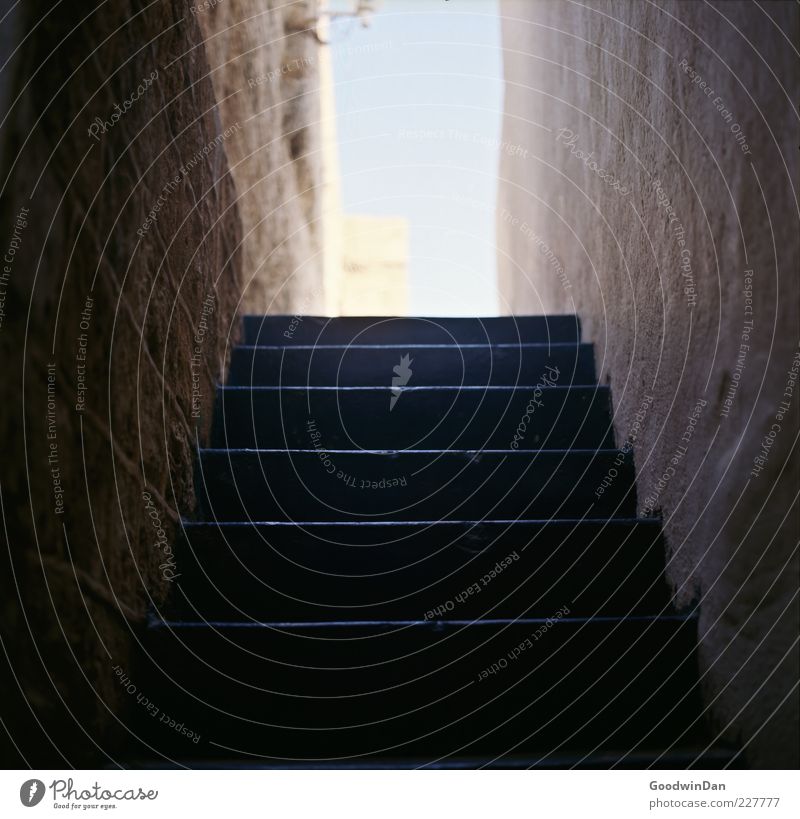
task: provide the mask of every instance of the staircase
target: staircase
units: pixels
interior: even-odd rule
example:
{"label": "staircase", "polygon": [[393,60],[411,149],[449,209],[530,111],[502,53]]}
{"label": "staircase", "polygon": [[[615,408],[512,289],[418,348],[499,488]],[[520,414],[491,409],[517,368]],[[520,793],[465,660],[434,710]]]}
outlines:
{"label": "staircase", "polygon": [[695,660],[696,614],[673,612],[664,576],[664,548],[657,519],[637,519],[632,454],[615,447],[609,389],[596,383],[592,346],[581,343],[579,322],[572,315],[480,319],[245,317],[243,343],[234,350],[227,385],[219,388],[211,444],[198,457],[201,519],[187,522],[176,552],[180,574],[167,608],[153,615],[145,640],[152,660],[146,680],[159,714],[139,717],[134,731],[146,738],[147,752],[192,765],[383,767],[711,767],[728,763],[728,753],[707,747]]}

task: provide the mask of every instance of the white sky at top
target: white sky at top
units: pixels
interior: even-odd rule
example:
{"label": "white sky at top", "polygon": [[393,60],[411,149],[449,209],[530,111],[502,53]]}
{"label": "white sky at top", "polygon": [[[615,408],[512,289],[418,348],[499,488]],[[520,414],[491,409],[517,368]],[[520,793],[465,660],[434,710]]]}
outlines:
{"label": "white sky at top", "polygon": [[422,315],[496,315],[495,206],[503,93],[499,19],[495,0],[383,0],[368,29],[351,20],[338,21],[331,32],[343,207],[345,212],[406,217],[409,221],[409,247],[410,313]]}

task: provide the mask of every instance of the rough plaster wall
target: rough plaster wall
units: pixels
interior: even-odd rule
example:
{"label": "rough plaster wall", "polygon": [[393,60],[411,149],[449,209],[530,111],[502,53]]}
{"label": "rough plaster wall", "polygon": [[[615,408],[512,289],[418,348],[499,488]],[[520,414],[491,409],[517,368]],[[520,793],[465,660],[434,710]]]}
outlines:
{"label": "rough plaster wall", "polygon": [[[184,2],[119,0],[99,6],[71,35],[77,19],[73,4],[27,3],[24,30],[41,21],[15,67],[14,96],[21,91],[2,133],[0,245],[16,250],[6,276],[0,339],[5,395],[0,410],[3,535],[0,597],[3,649],[10,653],[13,675],[2,666],[2,716],[18,747],[0,739],[2,765],[58,767],[107,764],[127,740],[117,718],[139,704],[120,687],[112,667],[119,665],[136,681],[135,648],[148,602],[162,600],[170,582],[169,553],[178,515],[192,513],[192,444],[206,435],[214,384],[219,377],[240,291],[239,222],[199,26]],[[105,132],[94,138],[87,132],[95,116],[106,122],[154,69],[158,77]],[[142,491],[148,491],[165,534],[161,544]],[[58,507],[56,476],[64,493]],[[179,180],[171,190],[163,187],[178,174]],[[149,229],[138,232],[157,208]],[[157,692],[139,691],[157,701]]]}
{"label": "rough plaster wall", "polygon": [[204,32],[223,124],[242,126],[226,146],[239,197],[238,203],[243,223],[243,259],[246,281],[243,306],[248,313],[324,312],[321,206],[322,165],[320,139],[319,43],[313,30],[317,4],[311,0],[226,0],[197,15]]}
{"label": "rough plaster wall", "polygon": [[[679,604],[701,599],[701,663],[715,725],[745,744],[752,765],[797,766],[797,651],[791,647],[797,632],[797,505],[792,505],[799,484],[796,444],[800,387],[796,388],[784,418],[776,418],[798,351],[798,286],[797,123],[798,58],[791,46],[798,34],[798,7],[795,3],[597,2],[587,4],[502,0],[507,91],[503,140],[520,150],[503,152],[498,210],[500,284],[507,313],[579,312],[613,394],[618,443],[635,431],[636,411],[653,396],[635,443],[640,509],[662,511],[670,547],[669,570]],[[780,424],[762,472],[750,475],[771,425]],[[753,269],[752,315],[744,294],[746,269]],[[702,87],[679,64],[685,59],[707,86]],[[733,379],[739,380],[726,418],[723,413]],[[700,400],[707,401],[693,427],[689,417]],[[745,135],[750,155],[736,141],[735,125]]]}

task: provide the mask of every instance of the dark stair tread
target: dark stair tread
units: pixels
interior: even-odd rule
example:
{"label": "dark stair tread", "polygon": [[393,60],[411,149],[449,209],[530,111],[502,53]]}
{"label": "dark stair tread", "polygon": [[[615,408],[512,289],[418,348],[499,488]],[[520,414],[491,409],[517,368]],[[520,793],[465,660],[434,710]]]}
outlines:
{"label": "dark stair tread", "polygon": [[199,610],[205,614],[239,612],[255,618],[266,616],[319,619],[356,619],[366,612],[381,617],[433,617],[439,609],[470,617],[489,616],[548,615],[569,600],[573,614],[657,614],[668,608],[670,596],[664,577],[664,548],[657,519],[596,520],[351,523],[186,523],[175,553],[182,574],[173,585],[172,612]]}
{"label": "dark stair tread", "polygon": [[481,318],[465,317],[336,317],[275,315],[261,316],[248,315],[243,317],[244,343],[249,345],[280,344],[386,344],[407,342],[449,344],[480,343],[530,343],[567,342],[580,340],[580,322],[575,315],[499,316]]}
{"label": "dark stair tread", "polygon": [[558,343],[554,344],[494,345],[341,345],[288,347],[280,346],[238,346],[233,349],[227,382],[228,386],[290,385],[391,386],[395,368],[403,356],[409,355],[414,385],[461,385],[468,386],[534,384],[555,370],[563,385],[590,385],[595,383],[593,348],[590,344]]}
{"label": "dark stair tread", "polygon": [[141,759],[126,763],[126,769],[171,769],[180,768],[201,769],[280,770],[474,770],[482,769],[509,770],[564,770],[568,769],[591,770],[627,769],[682,770],[690,769],[718,770],[730,767],[736,769],[742,765],[738,752],[730,747],[710,748],[700,745],[666,750],[653,748],[629,753],[623,750],[618,751],[557,753],[541,755],[504,755],[489,757],[394,758],[359,761],[334,760],[310,762],[275,759],[200,759],[184,757],[173,761]]}
{"label": "dark stair tread", "polygon": [[[632,454],[617,450],[575,450],[393,451],[237,450],[201,450],[198,486],[202,487],[203,507],[208,519],[225,520],[415,520],[553,517],[635,517],[634,476]],[[612,468],[616,478],[605,488],[600,487]]]}
{"label": "dark stair tread", "polygon": [[406,386],[396,395],[390,386],[354,387],[315,386],[251,387],[219,387],[212,436],[212,446],[229,448],[428,449],[518,449],[613,448],[610,393],[607,387],[538,387],[534,384],[503,387]]}
{"label": "dark stair tread", "polygon": [[[477,747],[502,753],[534,747],[541,751],[602,747],[640,748],[695,741],[703,731],[694,651],[696,624],[695,617],[677,615],[655,618],[564,618],[466,623],[462,621],[264,624],[181,622],[162,623],[152,630],[150,644],[155,654],[150,686],[160,694],[160,707],[188,726],[202,726],[208,736],[200,752],[220,753],[220,747],[262,755],[298,755],[310,759],[342,754],[434,752],[472,754]],[[164,731],[163,741],[180,743],[174,732]]]}

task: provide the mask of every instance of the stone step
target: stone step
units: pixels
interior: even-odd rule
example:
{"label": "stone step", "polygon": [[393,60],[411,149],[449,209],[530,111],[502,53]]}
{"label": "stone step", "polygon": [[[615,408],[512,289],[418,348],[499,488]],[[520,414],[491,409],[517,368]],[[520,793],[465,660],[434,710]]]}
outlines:
{"label": "stone step", "polygon": [[543,378],[555,376],[562,386],[594,384],[596,379],[592,344],[555,343],[551,344],[465,345],[337,346],[237,346],[233,351],[227,381],[228,386],[391,386],[395,375],[394,367],[402,366],[403,357],[409,358],[409,382],[416,386],[509,386],[539,383]]}
{"label": "stone step", "polygon": [[[200,473],[197,479],[206,520],[245,521],[467,520],[536,518],[635,517],[634,471],[631,454],[616,450],[468,451],[349,451],[212,449],[200,451]],[[613,469],[614,479],[607,481]]]}
{"label": "stone step", "polygon": [[[140,688],[161,710],[150,722],[153,747],[176,753],[243,755],[285,760],[410,755],[431,759],[439,755],[548,752],[618,748],[631,753],[646,747],[668,748],[696,740],[702,726],[695,652],[696,621],[691,615],[650,618],[569,618],[554,612],[550,619],[461,621],[262,622],[168,621],[154,623],[150,640],[152,667]],[[201,735],[196,745],[186,732]]]}
{"label": "stone step", "polygon": [[202,611],[206,617],[258,619],[322,620],[479,618],[547,617],[566,604],[572,616],[659,614],[669,609],[670,595],[664,576],[664,548],[659,520],[622,520],[499,521],[358,523],[186,523],[175,553],[180,567],[170,617]]}
{"label": "stone step", "polygon": [[335,317],[274,315],[264,316],[249,315],[243,318],[243,343],[248,345],[387,344],[472,344],[580,342],[580,322],[575,315],[476,317]]}
{"label": "stone step", "polygon": [[153,750],[143,746],[141,756],[123,765],[125,769],[169,770],[174,769],[297,770],[579,770],[706,770],[741,769],[745,767],[741,753],[730,747],[708,747],[704,742],[691,747],[675,747],[668,750],[655,748],[632,751],[618,750],[588,752],[546,752],[526,756],[512,753],[487,756],[441,756],[431,759],[420,757],[387,757],[351,760],[289,761],[248,757],[233,758],[197,758],[185,756],[174,760],[154,759],[150,756]]}
{"label": "stone step", "polygon": [[586,449],[614,447],[609,388],[602,387],[538,387],[533,385],[513,387],[405,387],[397,394],[387,387],[338,388],[334,387],[224,387],[219,389],[212,434],[213,448],[310,449]]}

